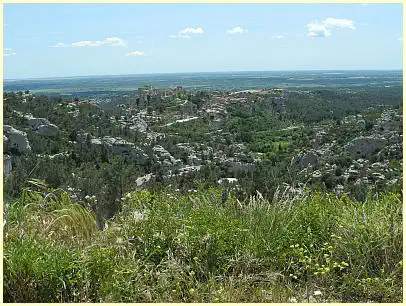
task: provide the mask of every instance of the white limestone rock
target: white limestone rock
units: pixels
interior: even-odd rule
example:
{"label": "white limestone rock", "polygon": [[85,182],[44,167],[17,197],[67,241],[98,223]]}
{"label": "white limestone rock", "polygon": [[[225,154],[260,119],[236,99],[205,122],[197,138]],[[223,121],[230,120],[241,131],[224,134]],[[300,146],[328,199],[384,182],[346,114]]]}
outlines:
{"label": "white limestone rock", "polygon": [[151,173],[150,173],[136,179],[137,190],[138,189],[142,189],[146,187],[147,185],[151,180],[155,176]]}
{"label": "white limestone rock", "polygon": [[57,126],[53,124],[43,124],[38,127],[38,131],[37,131],[39,135],[50,137],[54,137],[58,135],[59,131]]}
{"label": "white limestone rock", "polygon": [[33,130],[38,130],[38,128],[42,125],[46,125],[50,124],[49,120],[45,118],[41,118],[29,117],[27,118],[28,122],[28,123],[32,129]]}
{"label": "white limestone rock", "polygon": [[11,126],[5,125],[4,126],[3,132],[5,137],[7,138],[3,138],[6,143],[6,150],[16,150],[20,153],[25,153],[23,152],[31,151],[31,149],[26,133],[16,129]]}

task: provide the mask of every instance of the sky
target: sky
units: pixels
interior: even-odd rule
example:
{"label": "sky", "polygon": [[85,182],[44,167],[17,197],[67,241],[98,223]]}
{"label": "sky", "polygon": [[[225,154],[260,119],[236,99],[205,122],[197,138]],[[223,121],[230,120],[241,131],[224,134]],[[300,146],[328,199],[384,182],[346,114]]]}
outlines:
{"label": "sky", "polygon": [[130,74],[238,71],[323,70],[383,70],[402,69],[402,4],[201,4],[107,4],[4,4],[3,47],[4,79],[47,78],[98,75],[121,75]]}

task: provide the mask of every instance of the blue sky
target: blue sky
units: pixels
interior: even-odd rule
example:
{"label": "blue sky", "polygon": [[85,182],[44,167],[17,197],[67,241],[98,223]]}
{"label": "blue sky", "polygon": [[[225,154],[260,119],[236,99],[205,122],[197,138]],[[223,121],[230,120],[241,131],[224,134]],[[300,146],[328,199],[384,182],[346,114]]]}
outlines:
{"label": "blue sky", "polygon": [[222,4],[4,4],[4,79],[98,75],[140,74],[145,73],[278,70],[402,69],[402,4]]}

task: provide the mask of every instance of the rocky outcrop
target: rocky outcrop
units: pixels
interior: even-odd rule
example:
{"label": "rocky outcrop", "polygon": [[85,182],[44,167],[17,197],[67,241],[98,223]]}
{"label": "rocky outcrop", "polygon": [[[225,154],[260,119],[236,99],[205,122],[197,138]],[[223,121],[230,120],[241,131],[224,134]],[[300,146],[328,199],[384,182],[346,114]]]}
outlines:
{"label": "rocky outcrop", "polygon": [[10,151],[15,150],[20,153],[25,153],[23,152],[31,151],[31,149],[26,133],[16,129],[11,126],[5,125],[4,124],[4,128],[3,132],[5,137],[2,139],[4,139],[5,151]]}
{"label": "rocky outcrop", "polygon": [[163,165],[166,170],[170,170],[178,168],[182,166],[182,164],[181,160],[177,159],[176,159],[165,149],[161,146],[157,145],[153,147],[154,156],[154,161],[159,164]]}
{"label": "rocky outcrop", "polygon": [[35,131],[40,135],[48,137],[54,137],[58,135],[58,128],[55,124],[51,124],[48,119],[44,118],[35,118],[30,114],[25,116],[27,120],[29,125],[33,131]]}
{"label": "rocky outcrop", "polygon": [[28,118],[27,119],[28,123],[32,129],[33,130],[38,130],[38,128],[42,125],[46,125],[50,124],[49,120],[45,118],[40,118],[30,117]]}
{"label": "rocky outcrop", "polygon": [[[137,147],[133,142],[129,142],[119,137],[104,136],[102,139],[98,138],[91,138],[90,144],[96,146],[104,146],[109,154],[116,155],[127,156],[133,160],[143,165],[147,162],[149,158],[147,154],[145,154],[143,150]],[[78,143],[77,141],[76,146],[81,147],[88,137],[87,133],[82,133],[77,136]]]}
{"label": "rocky outcrop", "polygon": [[59,131],[57,126],[53,124],[44,124],[39,126],[37,131],[39,135],[50,137],[54,137],[57,136]]}
{"label": "rocky outcrop", "polygon": [[148,157],[141,149],[137,147],[132,143],[118,137],[111,137],[107,136],[102,139],[101,143],[105,145],[111,154],[116,155],[128,156],[132,159],[135,160],[141,164],[145,164],[148,159]]}
{"label": "rocky outcrop", "polygon": [[358,137],[349,142],[345,147],[346,151],[350,154],[352,158],[356,159],[368,156],[368,154],[377,152],[384,148],[388,143],[387,139],[378,137]]}

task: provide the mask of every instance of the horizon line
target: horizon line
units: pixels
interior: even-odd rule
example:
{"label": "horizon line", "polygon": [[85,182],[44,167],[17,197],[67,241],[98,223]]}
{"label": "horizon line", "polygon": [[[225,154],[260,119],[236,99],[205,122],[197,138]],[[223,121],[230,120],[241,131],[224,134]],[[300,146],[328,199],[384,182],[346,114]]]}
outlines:
{"label": "horizon line", "polygon": [[394,68],[390,69],[308,69],[286,70],[249,70],[215,71],[210,71],[204,72],[200,71],[190,72],[157,72],[135,74],[102,74],[88,75],[66,76],[35,77],[19,78],[3,78],[3,82],[8,81],[23,81],[38,80],[61,79],[86,78],[99,77],[109,77],[132,76],[149,76],[153,75],[184,74],[211,74],[218,73],[222,74],[233,73],[273,72],[316,72],[335,71],[339,72],[358,71],[362,72],[373,71],[403,71],[403,68]]}

